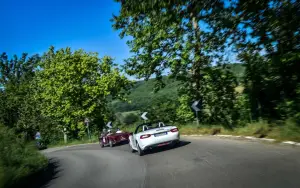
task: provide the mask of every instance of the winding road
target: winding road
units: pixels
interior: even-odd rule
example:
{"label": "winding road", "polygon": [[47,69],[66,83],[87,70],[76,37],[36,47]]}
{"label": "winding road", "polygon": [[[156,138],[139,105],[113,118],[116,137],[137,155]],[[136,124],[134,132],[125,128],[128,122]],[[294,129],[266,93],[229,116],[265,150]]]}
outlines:
{"label": "winding road", "polygon": [[225,188],[279,188],[300,187],[300,149],[289,146],[284,146],[276,144],[268,144],[250,141],[219,138],[209,137],[182,137],[183,141],[179,147],[171,149],[166,148],[152,151],[141,157],[136,154],[130,153],[128,145],[123,145],[110,148],[102,148],[97,144],[78,146],[61,149],[49,149],[44,152],[51,160],[53,164],[53,168],[51,172],[51,178],[41,187],[58,188],[114,188],[118,187],[127,188],[135,188],[139,187],[148,188],[161,188],[165,187],[172,188],[216,188],[220,187]]}

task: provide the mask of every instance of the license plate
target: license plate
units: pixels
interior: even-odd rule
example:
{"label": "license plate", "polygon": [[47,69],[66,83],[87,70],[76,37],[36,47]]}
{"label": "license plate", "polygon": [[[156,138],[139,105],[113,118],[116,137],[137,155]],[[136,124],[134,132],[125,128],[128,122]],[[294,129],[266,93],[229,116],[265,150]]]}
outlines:
{"label": "license plate", "polygon": [[154,135],[155,137],[162,136],[167,134],[167,132],[162,132],[164,133],[159,133]]}

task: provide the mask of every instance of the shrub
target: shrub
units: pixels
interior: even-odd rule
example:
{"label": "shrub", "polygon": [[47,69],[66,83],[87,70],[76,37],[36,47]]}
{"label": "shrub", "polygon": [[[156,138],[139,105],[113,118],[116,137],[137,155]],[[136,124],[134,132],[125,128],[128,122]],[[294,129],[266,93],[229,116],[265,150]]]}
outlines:
{"label": "shrub", "polygon": [[286,120],[284,125],[276,127],[272,133],[269,135],[272,137],[279,140],[290,140],[300,142],[300,127],[293,119],[290,119]]}
{"label": "shrub", "polygon": [[123,120],[123,123],[127,125],[133,124],[134,123],[138,121],[139,117],[136,115],[132,113],[130,113],[126,115],[125,116]]}
{"label": "shrub", "polygon": [[36,172],[47,165],[47,159],[41,154],[36,150],[33,144],[25,144],[22,139],[18,139],[15,135],[13,131],[6,128],[0,125],[0,183],[0,187],[7,187],[11,186],[16,183],[21,179]]}
{"label": "shrub", "polygon": [[212,128],[212,130],[211,134],[214,135],[221,133],[221,128]]}

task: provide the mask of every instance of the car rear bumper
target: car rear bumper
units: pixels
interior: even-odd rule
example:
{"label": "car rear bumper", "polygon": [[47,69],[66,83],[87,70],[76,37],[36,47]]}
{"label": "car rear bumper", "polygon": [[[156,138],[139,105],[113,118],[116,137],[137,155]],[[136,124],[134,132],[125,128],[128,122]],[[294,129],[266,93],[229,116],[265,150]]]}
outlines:
{"label": "car rear bumper", "polygon": [[143,150],[146,150],[155,148],[169,145],[172,145],[180,142],[180,140],[178,139],[174,140],[164,142],[151,145],[147,146],[145,146]]}
{"label": "car rear bumper", "polygon": [[180,136],[179,132],[175,132],[177,133],[169,133],[169,135],[165,137],[161,137],[154,139],[147,139],[143,140],[140,144],[141,149],[144,150],[149,148],[158,147],[163,145],[167,145],[180,140]]}

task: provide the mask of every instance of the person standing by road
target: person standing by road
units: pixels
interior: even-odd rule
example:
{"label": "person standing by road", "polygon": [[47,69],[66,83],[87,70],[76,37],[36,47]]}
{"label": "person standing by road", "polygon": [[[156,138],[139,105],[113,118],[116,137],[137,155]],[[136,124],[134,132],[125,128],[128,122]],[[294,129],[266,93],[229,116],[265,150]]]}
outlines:
{"label": "person standing by road", "polygon": [[35,140],[41,140],[41,134],[38,130],[35,135]]}
{"label": "person standing by road", "polygon": [[35,135],[35,139],[37,148],[40,149],[42,145],[41,140],[41,133],[39,131],[38,129]]}

